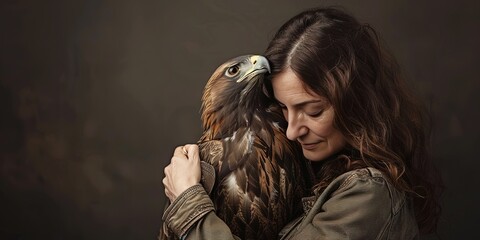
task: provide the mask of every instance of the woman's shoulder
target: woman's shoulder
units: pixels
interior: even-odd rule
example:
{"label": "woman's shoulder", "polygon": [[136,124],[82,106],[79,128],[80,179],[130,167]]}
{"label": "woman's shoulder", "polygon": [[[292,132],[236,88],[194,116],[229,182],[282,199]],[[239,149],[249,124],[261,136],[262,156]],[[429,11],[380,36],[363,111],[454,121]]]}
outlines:
{"label": "woman's shoulder", "polygon": [[[339,185],[339,189],[346,187],[351,184],[357,181],[365,182],[372,181],[382,185],[383,184],[389,184],[389,182],[386,176],[379,170],[375,168],[370,167],[366,167],[364,168],[363,168],[352,170],[343,174],[342,174],[333,180],[332,183],[335,183]],[[371,185],[374,186],[376,185]]]}
{"label": "woman's shoulder", "polygon": [[[323,233],[327,237],[338,236],[338,238],[343,238],[347,235],[352,239],[384,239],[386,235],[393,237],[391,234],[410,233],[406,229],[413,229],[411,234],[415,234],[415,223],[411,209],[408,206],[404,193],[395,189],[388,179],[387,175],[377,169],[368,167],[350,171],[343,174],[334,179],[323,192],[316,196],[315,200],[311,198],[305,199],[315,201],[309,205],[304,204],[306,214],[299,226],[301,234],[305,233],[313,229],[311,236]],[[411,237],[404,238],[397,237],[393,239],[411,239]],[[392,229],[398,231],[399,233],[392,232]],[[310,229],[309,226],[315,226]]]}
{"label": "woman's shoulder", "polygon": [[343,195],[348,196],[357,195],[361,195],[365,196],[364,200],[375,202],[384,202],[391,207],[394,212],[399,210],[405,202],[405,193],[396,189],[390,182],[390,181],[386,175],[378,169],[370,167],[356,169],[345,173],[335,178],[322,194],[324,198],[330,198],[336,195]]}

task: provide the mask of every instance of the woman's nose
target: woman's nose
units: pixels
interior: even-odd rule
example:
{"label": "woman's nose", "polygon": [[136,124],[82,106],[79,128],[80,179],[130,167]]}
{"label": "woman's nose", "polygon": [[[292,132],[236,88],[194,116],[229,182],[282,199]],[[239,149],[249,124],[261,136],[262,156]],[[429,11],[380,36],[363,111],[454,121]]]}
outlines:
{"label": "woman's nose", "polygon": [[294,141],[298,139],[300,137],[306,134],[307,130],[307,129],[302,123],[300,116],[293,116],[289,114],[288,119],[287,118],[288,124],[286,134],[287,138],[290,140]]}

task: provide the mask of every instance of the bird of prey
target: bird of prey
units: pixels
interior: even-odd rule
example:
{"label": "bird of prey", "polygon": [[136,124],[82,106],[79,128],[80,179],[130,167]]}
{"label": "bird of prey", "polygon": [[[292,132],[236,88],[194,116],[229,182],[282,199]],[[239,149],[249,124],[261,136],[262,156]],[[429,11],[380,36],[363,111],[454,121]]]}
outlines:
{"label": "bird of prey", "polygon": [[301,199],[309,188],[308,179],[310,172],[300,147],[294,142],[287,139],[285,135],[286,122],[279,107],[271,98],[271,87],[264,80],[270,69],[267,59],[259,55],[247,55],[234,58],[219,66],[207,82],[202,99],[201,115],[203,126],[203,134],[198,142],[201,160],[212,165],[215,170],[215,183],[210,194],[218,216],[224,220],[234,234],[242,239],[276,239],[281,228],[302,212]]}

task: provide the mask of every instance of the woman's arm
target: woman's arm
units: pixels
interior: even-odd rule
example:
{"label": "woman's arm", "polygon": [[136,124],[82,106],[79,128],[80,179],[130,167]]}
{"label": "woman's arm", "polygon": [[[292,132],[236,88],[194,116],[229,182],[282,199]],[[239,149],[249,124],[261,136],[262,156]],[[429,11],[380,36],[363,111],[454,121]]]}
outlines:
{"label": "woman's arm", "polygon": [[170,206],[164,211],[163,221],[175,234],[183,239],[238,239],[233,235],[228,227],[219,217],[215,215],[213,203],[209,197],[203,186],[199,183],[201,178],[201,171],[198,147],[197,145],[187,145],[184,147],[177,147],[174,152],[171,162],[165,169],[165,178],[162,180],[165,187],[165,193],[171,202]]}
{"label": "woman's arm", "polygon": [[179,196],[165,211],[163,219],[167,225],[175,234],[183,239],[239,239],[231,233],[229,228],[215,213],[213,203],[203,187],[199,184],[197,184],[188,189]]}

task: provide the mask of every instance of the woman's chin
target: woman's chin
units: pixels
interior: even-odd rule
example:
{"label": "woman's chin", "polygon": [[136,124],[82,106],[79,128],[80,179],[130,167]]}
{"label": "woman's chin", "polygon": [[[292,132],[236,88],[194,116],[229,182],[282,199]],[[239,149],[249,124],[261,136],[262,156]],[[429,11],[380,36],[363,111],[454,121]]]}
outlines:
{"label": "woman's chin", "polygon": [[304,154],[305,158],[311,161],[320,161],[324,159],[324,157],[322,157],[322,154],[315,151],[308,150],[304,149],[302,149]]}

